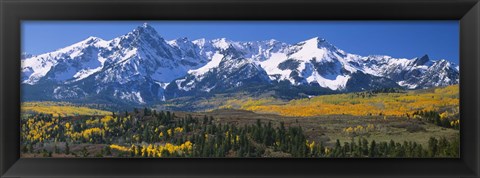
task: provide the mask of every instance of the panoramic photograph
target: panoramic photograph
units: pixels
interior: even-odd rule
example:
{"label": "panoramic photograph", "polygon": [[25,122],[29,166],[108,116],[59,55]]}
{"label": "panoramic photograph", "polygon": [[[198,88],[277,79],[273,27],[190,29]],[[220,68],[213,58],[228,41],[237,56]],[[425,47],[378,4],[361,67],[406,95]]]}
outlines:
{"label": "panoramic photograph", "polygon": [[177,21],[21,21],[21,78],[20,158],[278,158],[460,158],[459,57],[459,21]]}

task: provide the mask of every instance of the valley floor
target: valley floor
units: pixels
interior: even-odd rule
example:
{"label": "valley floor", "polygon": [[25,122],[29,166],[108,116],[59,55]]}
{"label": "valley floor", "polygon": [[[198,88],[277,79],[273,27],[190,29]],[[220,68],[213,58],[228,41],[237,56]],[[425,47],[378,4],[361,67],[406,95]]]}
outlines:
{"label": "valley floor", "polygon": [[[435,137],[439,138],[444,137],[452,139],[458,136],[459,131],[452,128],[447,128],[443,127],[416,119],[408,119],[404,117],[386,116],[362,116],[340,115],[302,117],[289,117],[272,114],[258,114],[250,111],[222,109],[198,114],[198,116],[206,114],[213,116],[219,123],[229,123],[251,125],[256,123],[257,119],[263,122],[272,122],[274,126],[278,126],[280,122],[284,122],[286,126],[298,126],[302,127],[308,140],[317,142],[318,143],[323,142],[330,146],[334,145],[337,139],[342,143],[351,141],[351,139],[365,138],[369,140],[382,141],[387,142],[391,140],[398,142],[411,141],[419,143],[426,146],[430,137]],[[349,128],[364,128],[354,133],[345,130]]]}
{"label": "valley floor", "polygon": [[[205,116],[211,116],[213,124],[204,128],[221,125],[225,126],[230,125],[240,128],[244,126],[255,126],[258,122],[265,123],[271,123],[273,128],[279,128],[282,123],[287,128],[301,128],[304,136],[303,141],[306,145],[313,144],[326,148],[335,149],[337,141],[342,144],[359,143],[361,138],[367,140],[370,146],[372,140],[379,143],[392,141],[403,144],[408,142],[422,145],[424,149],[427,149],[432,138],[438,140],[445,139],[451,142],[459,139],[459,130],[440,126],[418,119],[409,119],[401,117],[383,116],[361,116],[339,115],[304,117],[289,117],[272,114],[260,114],[243,110],[221,109],[209,112],[197,113],[175,112],[175,120],[186,118],[196,118],[202,122]],[[93,119],[83,116],[64,117],[64,122],[55,121],[62,127],[68,127],[69,123],[82,123],[78,132],[78,138],[73,140],[75,133],[62,133],[68,136],[62,140],[62,136],[55,136],[43,139],[40,138],[48,135],[48,129],[57,124],[32,125],[33,128],[46,128],[45,134],[40,133],[39,140],[35,141],[35,136],[22,138],[29,141],[24,141],[24,149],[22,153],[22,157],[126,157],[130,157],[131,145],[138,145],[142,149],[148,149],[148,145],[165,145],[169,143],[178,143],[174,146],[180,147],[185,144],[184,140],[191,140],[194,147],[196,143],[191,136],[198,133],[194,130],[187,132],[182,130],[177,124],[157,127],[167,131],[165,135],[171,130],[175,134],[180,134],[176,138],[156,139],[150,141],[133,141],[134,137],[143,137],[144,131],[120,133],[129,138],[112,136],[113,140],[108,138],[100,141],[91,140],[97,133],[99,137],[105,137],[105,132],[116,133],[107,127],[115,127],[114,123],[105,128],[92,126],[87,126],[98,120],[107,123],[116,121],[106,121],[108,117]],[[257,155],[250,155],[246,157],[292,157],[288,150],[280,151],[274,146],[263,145],[267,148]],[[221,155],[209,155],[208,157],[241,157],[234,152]],[[196,157],[192,155],[185,155],[183,151],[179,153],[173,157]],[[143,122],[152,122],[152,118],[143,116]],[[65,154],[66,142],[69,142],[69,154]],[[151,132],[161,138],[153,127]],[[403,156],[385,155],[385,157],[405,157]],[[452,155],[438,155],[438,157],[452,157]],[[142,157],[141,150],[135,156]],[[208,137],[217,133],[203,134]],[[252,143],[262,144],[252,139]],[[330,157],[323,153],[320,157]],[[92,128],[100,128],[97,132]],[[118,149],[115,145],[119,145]]]}
{"label": "valley floor", "polygon": [[[98,109],[92,109],[91,105],[78,106],[67,103],[43,102],[23,103],[22,114],[21,157],[459,157],[459,130],[458,85],[441,88],[406,92],[382,93],[368,92],[323,96],[286,102],[270,99],[226,100],[220,108],[202,112],[166,111],[155,110],[147,108],[115,113]],[[297,114],[303,112],[302,108],[321,107],[338,107],[324,115],[311,113],[304,116]],[[280,112],[287,109],[290,112]]]}

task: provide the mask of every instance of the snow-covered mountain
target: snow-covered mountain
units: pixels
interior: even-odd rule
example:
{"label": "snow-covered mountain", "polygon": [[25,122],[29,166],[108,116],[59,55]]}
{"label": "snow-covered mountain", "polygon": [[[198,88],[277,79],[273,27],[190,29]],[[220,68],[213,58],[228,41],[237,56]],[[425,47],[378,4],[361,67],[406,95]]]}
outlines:
{"label": "snow-covered mountain", "polygon": [[288,44],[274,40],[247,42],[236,42],[224,38],[211,40],[201,39],[191,41],[187,38],[183,38],[167,41],[160,36],[155,29],[146,23],[126,34],[108,41],[95,37],[90,37],[80,42],[52,52],[35,56],[22,55],[22,75],[21,80],[24,100],[64,100],[84,102],[89,101],[110,101],[143,104],[151,104],[182,96],[193,96],[242,91],[253,92],[288,90],[310,94],[320,94],[326,91],[335,92],[348,92],[399,87],[414,89],[451,85],[459,82],[458,66],[446,60],[432,60],[427,56],[412,59],[396,58],[388,56],[362,56],[348,53],[339,49],[322,38],[316,37],[294,44]]}

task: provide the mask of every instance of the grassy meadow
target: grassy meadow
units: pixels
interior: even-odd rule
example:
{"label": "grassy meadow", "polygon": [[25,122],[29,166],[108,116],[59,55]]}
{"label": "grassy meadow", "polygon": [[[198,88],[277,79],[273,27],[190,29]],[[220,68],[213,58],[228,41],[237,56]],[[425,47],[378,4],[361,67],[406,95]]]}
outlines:
{"label": "grassy meadow", "polygon": [[453,85],[442,88],[437,88],[404,92],[384,93],[365,92],[330,95],[326,95],[303,99],[293,100],[286,102],[278,101],[272,98],[262,99],[254,99],[250,98],[244,99],[236,99],[230,100],[221,108],[233,108],[252,111],[259,113],[270,113],[285,116],[303,117],[310,116],[335,115],[369,116],[376,115],[399,116],[405,116],[413,114],[413,112],[421,110],[451,110],[450,112],[458,113],[459,99],[459,85]]}
{"label": "grassy meadow", "polygon": [[23,102],[21,106],[21,112],[25,114],[28,113],[39,113],[50,114],[55,117],[80,116],[78,115],[93,116],[108,115],[112,113],[112,112],[80,106],[76,106],[73,104],[65,102]]}

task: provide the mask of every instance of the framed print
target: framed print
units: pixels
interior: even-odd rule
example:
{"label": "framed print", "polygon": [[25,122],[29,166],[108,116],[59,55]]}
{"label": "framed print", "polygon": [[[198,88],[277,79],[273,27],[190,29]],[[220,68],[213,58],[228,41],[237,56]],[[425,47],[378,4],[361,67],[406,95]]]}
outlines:
{"label": "framed print", "polygon": [[[167,157],[204,158],[280,157],[305,158],[459,158],[460,148],[459,72],[458,60],[459,34],[458,21],[375,21],[305,21],[301,22],[287,21],[153,21],[149,22],[75,21],[22,21],[22,35],[21,98],[21,157],[134,157],[163,158]],[[343,40],[360,50],[382,51],[379,46],[395,44],[394,50],[382,49],[388,52],[414,56],[419,52],[431,51],[438,59],[425,55],[411,59],[386,55],[360,55],[347,52],[321,37],[301,38],[320,32],[339,41]],[[75,33],[95,29],[92,33],[108,35],[134,25],[122,35],[108,40],[82,33],[87,38],[48,53],[32,54],[26,51],[47,51],[48,45],[56,46],[69,43],[55,44],[57,40],[73,41],[67,38],[78,38]],[[169,32],[190,37],[176,37],[167,41]],[[235,41],[221,35],[240,40],[255,38],[256,41]],[[288,43],[275,39],[264,39],[272,36],[293,42]],[[191,34],[201,37],[191,41]],[[398,37],[382,41],[387,36]]]}
{"label": "framed print", "polygon": [[245,176],[323,177],[327,176],[354,177],[386,176],[391,177],[478,177],[479,79],[479,1],[409,1],[405,2],[293,1],[269,2],[237,1],[139,1],[5,1],[1,2],[2,13],[1,90],[1,177],[99,176],[114,177],[163,176],[224,177]]}

